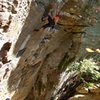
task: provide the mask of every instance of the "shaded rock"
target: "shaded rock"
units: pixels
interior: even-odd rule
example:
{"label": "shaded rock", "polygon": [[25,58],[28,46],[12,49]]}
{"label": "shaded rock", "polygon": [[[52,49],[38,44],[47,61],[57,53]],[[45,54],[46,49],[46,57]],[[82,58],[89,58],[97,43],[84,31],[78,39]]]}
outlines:
{"label": "shaded rock", "polygon": [[86,95],[88,92],[88,88],[84,87],[84,84],[82,84],[76,88],[76,92],[80,93],[84,93],[83,94],[85,93]]}
{"label": "shaded rock", "polygon": [[9,62],[7,58],[7,51],[8,53],[11,47],[11,44],[13,43],[7,42],[2,46],[2,47],[0,51],[0,61],[4,64],[8,63]]}
{"label": "shaded rock", "polygon": [[2,64],[0,64],[0,69],[2,66]]}
{"label": "shaded rock", "polygon": [[18,13],[16,12],[18,11],[16,11],[14,6],[12,6],[11,12],[14,14]]}
{"label": "shaded rock", "polygon": [[10,100],[10,98],[6,98],[6,100]]}
{"label": "shaded rock", "polygon": [[3,76],[3,80],[7,74],[9,70],[9,68],[8,67],[5,71],[5,74]]}
{"label": "shaded rock", "polygon": [[12,16],[9,14],[6,15],[6,13],[2,13],[4,14],[1,14],[0,19],[0,28],[2,28],[4,32],[7,32],[11,23],[12,20]]}
{"label": "shaded rock", "polygon": [[18,0],[14,0],[13,3],[17,8],[18,2]]}

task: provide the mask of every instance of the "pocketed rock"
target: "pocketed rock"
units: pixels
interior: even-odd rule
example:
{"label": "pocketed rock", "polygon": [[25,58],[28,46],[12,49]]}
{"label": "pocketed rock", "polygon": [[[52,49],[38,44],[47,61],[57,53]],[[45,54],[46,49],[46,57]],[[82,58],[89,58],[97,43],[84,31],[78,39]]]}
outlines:
{"label": "pocketed rock", "polygon": [[7,42],[2,46],[2,47],[0,51],[0,61],[4,64],[8,63],[9,62],[7,57],[7,53],[8,53],[11,47],[11,44],[13,43]]}

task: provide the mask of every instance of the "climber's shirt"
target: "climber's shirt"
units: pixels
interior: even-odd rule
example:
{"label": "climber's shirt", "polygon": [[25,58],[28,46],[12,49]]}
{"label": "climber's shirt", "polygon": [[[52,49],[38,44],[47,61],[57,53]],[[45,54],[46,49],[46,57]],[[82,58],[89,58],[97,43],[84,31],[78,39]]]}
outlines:
{"label": "climber's shirt", "polygon": [[52,27],[53,28],[55,24],[54,20],[53,19],[49,14],[47,17],[48,23],[42,26],[44,29],[48,27]]}
{"label": "climber's shirt", "polygon": [[49,15],[47,17],[48,23],[42,26],[43,29],[44,27],[44,29],[48,27],[54,28],[54,27],[57,23],[58,22],[60,17],[58,16],[60,15],[57,15],[53,17]]}

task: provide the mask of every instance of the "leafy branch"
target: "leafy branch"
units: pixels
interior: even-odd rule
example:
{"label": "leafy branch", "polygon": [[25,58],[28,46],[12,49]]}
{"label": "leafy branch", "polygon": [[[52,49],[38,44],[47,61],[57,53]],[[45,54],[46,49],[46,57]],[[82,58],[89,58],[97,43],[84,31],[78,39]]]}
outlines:
{"label": "leafy branch", "polygon": [[86,83],[90,81],[98,81],[100,78],[100,66],[96,64],[93,60],[94,59],[84,59],[84,60],[79,62],[75,62],[72,66],[71,65],[69,69],[70,71],[74,71],[79,74],[77,75],[80,76],[81,79],[83,83]]}

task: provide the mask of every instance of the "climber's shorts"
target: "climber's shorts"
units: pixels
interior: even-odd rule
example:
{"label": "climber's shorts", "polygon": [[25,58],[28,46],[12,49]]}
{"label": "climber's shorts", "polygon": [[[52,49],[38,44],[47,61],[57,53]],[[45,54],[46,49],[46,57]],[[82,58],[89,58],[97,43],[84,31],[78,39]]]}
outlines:
{"label": "climber's shorts", "polygon": [[54,24],[46,23],[48,24],[43,25],[42,28],[46,29],[48,27],[54,28]]}

